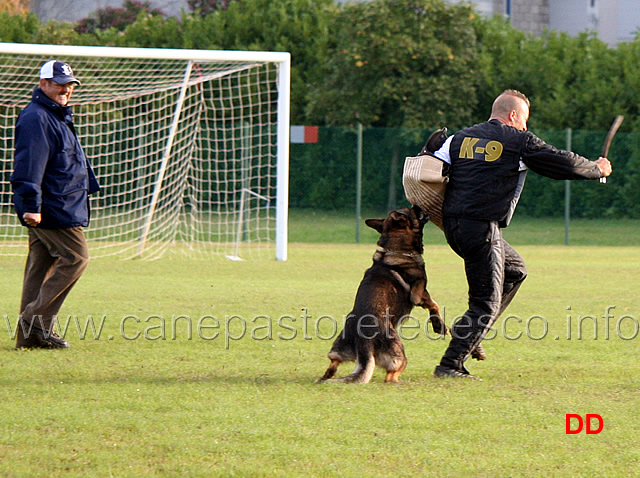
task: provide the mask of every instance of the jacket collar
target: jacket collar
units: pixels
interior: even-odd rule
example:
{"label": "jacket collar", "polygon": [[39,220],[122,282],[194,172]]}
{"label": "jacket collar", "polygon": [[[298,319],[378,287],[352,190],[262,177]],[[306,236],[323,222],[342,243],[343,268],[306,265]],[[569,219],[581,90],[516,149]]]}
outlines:
{"label": "jacket collar", "polygon": [[67,118],[72,116],[72,110],[70,106],[62,106],[57,103],[49,98],[38,86],[33,90],[32,97],[32,101],[40,104],[53,112],[63,118]]}

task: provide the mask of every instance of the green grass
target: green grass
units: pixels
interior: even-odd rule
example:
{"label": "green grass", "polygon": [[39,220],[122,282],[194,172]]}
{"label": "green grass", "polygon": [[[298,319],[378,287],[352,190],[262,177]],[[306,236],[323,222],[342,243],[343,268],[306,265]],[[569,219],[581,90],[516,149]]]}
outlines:
{"label": "green grass", "polygon": [[[409,363],[399,385],[383,385],[384,373],[377,371],[370,385],[314,384],[328,364],[332,316],[339,324],[352,305],[354,293],[375,249],[370,236],[362,237],[363,244],[291,244],[288,262],[260,261],[188,260],[173,256],[153,262],[94,259],[60,312],[65,323],[68,314],[77,315],[82,326],[90,315],[98,322],[105,317],[100,339],[94,340],[91,331],[82,340],[72,321],[66,336],[73,347],[64,351],[15,351],[3,315],[13,328],[19,303],[23,258],[1,258],[3,291],[0,309],[0,477],[266,476],[627,476],[640,465],[640,450],[635,445],[640,424],[637,408],[640,385],[637,324],[640,314],[640,246],[627,236],[617,240],[626,247],[542,245],[529,244],[535,231],[557,227],[528,221],[513,224],[513,242],[528,264],[529,276],[508,312],[495,326],[495,337],[485,342],[489,360],[468,365],[484,382],[437,380],[430,375],[446,347],[446,341],[429,339],[421,330],[405,328],[405,345]],[[447,324],[465,309],[466,288],[461,261],[442,243],[428,239],[425,253],[431,294],[444,307]],[[598,435],[565,435],[565,414],[601,414],[605,429]],[[585,224],[583,238],[610,228],[613,223]],[[316,220],[315,234],[327,234],[333,225]],[[638,225],[620,225],[626,235],[638,236]],[[537,238],[540,244],[563,244],[562,226],[559,242]],[[426,314],[417,309],[414,314],[423,327]],[[291,237],[303,233],[292,220]],[[342,376],[352,369],[348,363],[338,371]],[[197,321],[204,317],[204,328],[197,332]],[[193,323],[190,337],[186,317]],[[241,317],[247,328],[242,336]],[[308,314],[306,331],[302,316]],[[604,319],[608,307],[612,318]]]}
{"label": "green grass", "polygon": [[[320,243],[335,243],[354,244],[356,235],[356,219],[353,211],[329,211],[296,209],[290,211],[289,238],[291,242]],[[569,225],[569,245],[578,245],[640,246],[640,221],[631,219],[604,219],[600,220],[572,219]],[[511,225],[503,231],[506,239],[514,244],[547,245],[565,245],[565,224],[563,218],[524,218],[516,215]],[[364,218],[384,217],[386,213],[378,211],[362,211],[360,226],[360,244],[371,243],[377,241],[377,233],[364,224]],[[432,224],[426,224],[424,240],[425,244],[446,244],[443,234]]]}

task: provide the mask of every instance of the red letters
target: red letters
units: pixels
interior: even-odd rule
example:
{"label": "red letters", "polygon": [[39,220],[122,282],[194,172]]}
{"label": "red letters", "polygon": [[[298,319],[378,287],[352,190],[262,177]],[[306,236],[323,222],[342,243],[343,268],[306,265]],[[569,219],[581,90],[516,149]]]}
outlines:
{"label": "red letters", "polygon": [[[583,427],[583,420],[581,416],[576,414],[566,414],[566,434],[577,434],[581,432]],[[578,421],[578,427],[576,430],[572,430],[571,427],[571,419],[575,417]]]}
{"label": "red letters", "polygon": [[[587,414],[586,417],[586,433],[589,434],[598,434],[603,430],[604,422],[602,418],[599,414]],[[592,418],[596,418],[599,422],[599,426],[597,430],[592,430],[590,426],[591,424],[591,420]]]}
{"label": "red letters", "polygon": [[[585,421],[579,414],[566,414],[566,434],[578,434],[582,431],[586,421],[586,434],[598,434],[602,431],[604,426],[604,422],[602,418],[599,414],[586,414]],[[595,418],[598,422],[598,428],[594,429],[591,427],[592,421]],[[571,420],[576,418],[577,422],[577,428],[572,429],[572,425]]]}

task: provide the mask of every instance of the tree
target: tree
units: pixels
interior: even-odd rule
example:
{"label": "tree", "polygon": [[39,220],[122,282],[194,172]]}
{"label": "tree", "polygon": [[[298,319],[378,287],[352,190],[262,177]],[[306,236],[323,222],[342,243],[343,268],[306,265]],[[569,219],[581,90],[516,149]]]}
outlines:
{"label": "tree", "polygon": [[34,39],[38,34],[42,24],[34,14],[29,12],[23,13],[11,14],[5,11],[0,11],[0,41],[14,43],[35,43]]}
{"label": "tree", "polygon": [[473,10],[469,5],[447,4],[441,0],[373,0],[366,2],[346,4],[343,11],[337,16],[325,67],[312,84],[308,113],[312,121],[331,125],[360,124],[370,126],[404,128],[403,132],[385,130],[391,150],[388,173],[388,209],[395,208],[400,188],[401,159],[408,153],[404,149],[405,136],[420,135],[423,128],[446,126],[454,128],[468,123],[476,103],[474,67],[476,41],[471,21],[476,17]]}
{"label": "tree", "polygon": [[184,26],[185,48],[214,48],[234,50],[252,50],[285,51],[290,52],[292,57],[291,78],[291,119],[294,124],[304,124],[304,112],[310,90],[310,86],[318,76],[320,68],[326,61],[327,45],[330,39],[332,18],[338,11],[332,0],[244,0],[231,2],[226,10],[217,10],[200,21],[185,19]]}
{"label": "tree", "polygon": [[364,125],[414,128],[435,127],[446,124],[453,127],[467,124],[476,103],[475,83],[476,39],[471,23],[476,14],[469,5],[447,4],[441,0],[373,0],[367,2],[347,3],[337,19],[332,36],[333,40],[326,67],[313,86],[314,91],[309,108],[310,117],[329,124],[349,124],[360,123]]}

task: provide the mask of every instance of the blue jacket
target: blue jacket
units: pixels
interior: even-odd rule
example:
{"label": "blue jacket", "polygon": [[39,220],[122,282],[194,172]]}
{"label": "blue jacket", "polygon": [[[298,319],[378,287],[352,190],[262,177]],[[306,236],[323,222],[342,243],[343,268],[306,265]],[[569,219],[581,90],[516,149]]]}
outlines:
{"label": "blue jacket", "polygon": [[68,106],[60,106],[45,95],[39,87],[33,90],[32,102],[19,114],[15,130],[15,162],[14,171],[10,179],[12,185],[14,206],[20,220],[25,225],[23,218],[24,212],[41,213],[42,221],[37,227],[48,229],[68,228],[88,225],[90,213],[88,195],[100,190],[97,180],[77,138],[72,118],[72,109]]}

